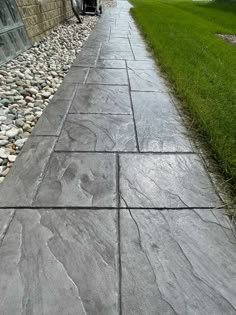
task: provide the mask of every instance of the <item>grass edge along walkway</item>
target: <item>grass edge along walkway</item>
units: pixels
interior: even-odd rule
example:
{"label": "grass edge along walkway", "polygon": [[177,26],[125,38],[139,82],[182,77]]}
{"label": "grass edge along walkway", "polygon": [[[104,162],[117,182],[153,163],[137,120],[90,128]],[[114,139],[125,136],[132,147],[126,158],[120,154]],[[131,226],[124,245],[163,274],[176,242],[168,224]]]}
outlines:
{"label": "grass edge along walkway", "polygon": [[236,46],[227,43],[216,36],[217,33],[228,34],[236,34],[236,3],[183,1],[175,0],[132,0],[133,7],[131,13],[150,47],[161,69],[167,76],[174,89],[177,96],[208,142],[213,152],[214,156],[220,163],[224,172],[230,180],[232,184],[236,185]]}

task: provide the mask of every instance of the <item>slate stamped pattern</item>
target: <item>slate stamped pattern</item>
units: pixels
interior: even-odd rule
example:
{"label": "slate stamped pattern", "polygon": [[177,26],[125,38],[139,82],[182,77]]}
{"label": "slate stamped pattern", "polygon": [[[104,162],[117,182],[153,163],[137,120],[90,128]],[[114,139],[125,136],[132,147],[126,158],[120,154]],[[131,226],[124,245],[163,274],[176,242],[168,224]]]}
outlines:
{"label": "slate stamped pattern", "polygon": [[131,6],[129,1],[117,1],[117,7],[106,10],[56,94],[45,110],[31,136],[22,149],[8,176],[0,186],[0,314],[45,315],[165,315],[207,315],[236,314],[235,231],[224,211],[222,203],[203,164],[200,153],[194,151],[182,121],[169,94],[169,90],[134,23],[129,13]]}
{"label": "slate stamped pattern", "polygon": [[64,116],[62,115],[42,115],[37,123],[37,125],[34,129],[32,133],[32,135],[49,136],[58,136],[60,133],[64,120]]}
{"label": "slate stamped pattern", "polygon": [[[101,59],[115,59],[113,60],[120,59],[133,60],[134,58],[134,56],[129,42],[128,41],[124,43],[117,42],[115,43],[105,43],[102,45],[99,57]],[[111,37],[113,38],[113,36],[111,33]]]}
{"label": "slate stamped pattern", "polygon": [[156,65],[153,59],[149,59],[147,60],[143,60],[139,61],[135,60],[128,60],[127,62],[127,66],[128,70],[152,70],[156,68],[157,69]]}
{"label": "slate stamped pattern", "polygon": [[38,210],[26,209],[17,210],[0,249],[1,262],[0,267],[1,314],[38,314],[57,315],[94,314],[117,315],[118,303],[117,270],[117,233],[116,224],[117,216],[115,211],[99,210],[50,210],[42,209]]}
{"label": "slate stamped pattern", "polygon": [[134,154],[132,155],[124,154],[120,156],[120,192],[121,204],[123,207],[134,208],[176,208],[202,207],[216,207],[222,205],[213,188],[211,183],[199,159],[196,155],[172,154],[171,155],[165,154],[158,155],[148,154]]}
{"label": "slate stamped pattern", "polygon": [[141,69],[143,70],[137,69],[128,69],[129,78],[130,82],[131,90],[134,91],[151,91],[164,92],[168,92],[168,89],[163,79],[159,76],[155,70],[147,70]]}
{"label": "slate stamped pattern", "polygon": [[119,86],[97,85],[80,85],[77,90],[69,113],[92,113],[115,114],[131,114],[131,105],[129,92],[128,87],[124,86]]}
{"label": "slate stamped pattern", "polygon": [[[77,85],[67,81],[64,81],[60,86],[57,92],[56,93],[53,98],[53,101],[64,100],[69,100],[73,99],[75,90],[76,90]],[[80,76],[83,76],[84,72],[83,74]]]}
{"label": "slate stamped pattern", "polygon": [[64,80],[65,84],[81,83],[81,84],[85,83],[85,81],[87,77],[89,70],[89,68],[83,68],[81,67],[78,72],[78,70],[77,67],[71,67],[71,68],[67,74]]}
{"label": "slate stamped pattern", "polygon": [[36,196],[34,204],[36,206],[43,206],[76,207],[116,207],[116,173],[115,156],[112,154],[98,154],[60,152],[62,153],[53,153],[48,166],[47,171]]}
{"label": "slate stamped pattern", "polygon": [[9,174],[0,187],[0,207],[12,207],[31,206],[34,198],[35,193],[44,173],[46,167],[53,149],[56,142],[56,137],[40,136],[36,136],[30,138],[21,151],[19,157],[16,161],[11,169]]}
{"label": "slate stamped pattern", "polygon": [[101,59],[111,59],[117,60],[121,59],[130,60],[134,60],[134,56],[131,50],[129,51],[105,51],[101,52],[100,56],[98,57]]}
{"label": "slate stamped pattern", "polygon": [[96,64],[100,49],[101,44],[94,47],[83,47],[85,48],[81,51],[76,59],[73,64],[74,68],[75,66],[90,67],[94,67]]}
{"label": "slate stamped pattern", "polygon": [[73,63],[73,67],[78,67],[76,66],[83,67],[95,67],[96,65],[98,56],[96,55],[85,55],[87,54],[79,56],[79,58]]}
{"label": "slate stamped pattern", "polygon": [[73,67],[79,66],[82,67],[95,67],[96,65],[96,64],[100,50],[100,48],[101,44],[94,47],[83,47],[85,48],[81,51],[76,59],[73,64]]}
{"label": "slate stamped pattern", "polygon": [[128,41],[124,43],[117,41],[116,42],[110,43],[103,43],[100,53],[113,52],[125,52],[123,51],[131,52],[131,47],[129,41]]}
{"label": "slate stamped pattern", "polygon": [[[130,42],[128,38],[119,38],[119,40],[116,39],[112,37],[110,37],[109,41],[108,41],[104,44],[109,44],[115,47],[121,47],[118,45],[122,45],[122,46],[126,45],[126,47],[130,47]],[[129,27],[128,25],[127,27]]]}
{"label": "slate stamped pattern", "polygon": [[135,60],[149,60],[151,58],[151,54],[147,51],[147,49],[142,47],[136,46],[132,46],[132,50],[135,58]]}
{"label": "slate stamped pattern", "polygon": [[84,114],[80,115],[74,114],[70,114],[67,118],[57,144],[56,151],[120,151],[124,152],[129,151],[137,151],[136,146],[135,133],[132,116],[126,115],[96,115],[90,114],[88,115]]}
{"label": "slate stamped pattern", "polygon": [[[52,117],[58,115],[60,116],[61,115],[65,117],[67,114],[71,105],[72,100],[54,100],[54,97],[52,100],[46,108],[43,113],[42,117],[44,118],[45,116],[48,117],[48,116]],[[74,91],[73,94],[74,96]]]}
{"label": "slate stamped pattern", "polygon": [[182,121],[179,116],[169,95],[165,93],[151,92],[135,92],[131,93],[134,110],[134,114],[137,130],[139,145],[141,152],[193,152],[193,149],[187,136],[187,132],[184,127]]}
{"label": "slate stamped pattern", "polygon": [[[86,82],[88,84],[98,84],[117,85],[128,85],[128,81],[127,74],[125,69],[101,69],[99,68],[95,69],[91,68],[88,75]],[[116,58],[119,59],[121,58]]]}
{"label": "slate stamped pattern", "polygon": [[135,315],[178,314],[236,314],[236,303],[235,299],[236,289],[235,283],[236,273],[233,262],[236,258],[234,239],[229,222],[221,212],[204,209],[160,211],[154,210],[131,210],[121,210],[121,234],[122,290],[122,308],[123,314]]}
{"label": "slate stamped pattern", "polygon": [[112,60],[102,59],[98,59],[97,62],[96,67],[99,68],[106,68],[121,69],[125,69],[126,67],[125,61],[123,60]]}

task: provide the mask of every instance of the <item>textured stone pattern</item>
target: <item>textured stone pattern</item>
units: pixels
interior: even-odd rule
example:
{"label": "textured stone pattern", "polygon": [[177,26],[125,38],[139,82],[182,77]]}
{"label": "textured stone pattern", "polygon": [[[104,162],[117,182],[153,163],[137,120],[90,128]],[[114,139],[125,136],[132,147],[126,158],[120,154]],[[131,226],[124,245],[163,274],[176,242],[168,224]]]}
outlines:
{"label": "textured stone pattern", "polygon": [[9,174],[0,187],[0,314],[49,315],[208,315],[236,315],[236,268],[235,231],[224,211],[222,202],[209,176],[200,153],[195,149],[169,92],[168,86],[156,67],[129,13],[130,3],[119,0],[117,7],[106,11],[75,61],[58,92],[41,117],[30,138],[24,146]]}
{"label": "textured stone pattern", "polygon": [[16,0],[19,10],[27,31],[28,35],[32,42],[37,41],[41,39],[46,35],[55,27],[62,22],[67,18],[71,17],[73,13],[70,0],[53,0],[41,1],[33,0]]}
{"label": "textured stone pattern", "polygon": [[117,266],[117,255],[118,254],[116,212],[98,211],[94,210],[90,211],[86,210],[62,210],[58,209],[51,211],[43,209],[36,211],[22,209],[16,212],[0,249],[1,264],[0,269],[1,314],[65,315],[82,315],[91,314],[116,315],[118,307]]}
{"label": "textured stone pattern", "polygon": [[236,258],[234,239],[229,225],[225,222],[221,212],[204,209],[196,209],[179,211],[175,210],[170,211],[142,210],[138,211],[131,209],[121,211],[121,254],[122,276],[122,296],[123,314],[135,315],[178,314],[192,315],[199,314],[236,314],[235,294],[236,274],[232,261]]}

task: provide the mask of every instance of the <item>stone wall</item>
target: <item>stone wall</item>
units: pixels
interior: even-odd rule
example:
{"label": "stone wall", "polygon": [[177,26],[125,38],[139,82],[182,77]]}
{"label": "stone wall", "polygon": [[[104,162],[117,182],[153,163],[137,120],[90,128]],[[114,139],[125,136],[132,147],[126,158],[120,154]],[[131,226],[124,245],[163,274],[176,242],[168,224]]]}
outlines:
{"label": "stone wall", "polygon": [[19,10],[27,31],[29,37],[32,43],[41,39],[46,35],[56,26],[62,22],[67,18],[72,16],[73,14],[70,0],[16,0]]}

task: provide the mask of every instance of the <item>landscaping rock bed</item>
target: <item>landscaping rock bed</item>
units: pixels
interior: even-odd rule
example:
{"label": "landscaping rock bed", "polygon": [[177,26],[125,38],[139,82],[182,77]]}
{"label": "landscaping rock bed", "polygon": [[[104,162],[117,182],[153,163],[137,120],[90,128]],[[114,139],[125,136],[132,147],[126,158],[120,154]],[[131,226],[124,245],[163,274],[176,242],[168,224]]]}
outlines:
{"label": "landscaping rock bed", "polygon": [[4,180],[16,158],[17,155],[32,131],[32,130],[43,111],[57,90],[79,51],[97,22],[98,17],[92,16],[84,16],[82,24],[78,24],[75,18],[66,22],[51,32],[48,36],[28,50],[16,58],[0,68],[0,183]]}
{"label": "landscaping rock bed", "polygon": [[219,34],[216,35],[228,42],[234,45],[236,45],[236,35]]}

